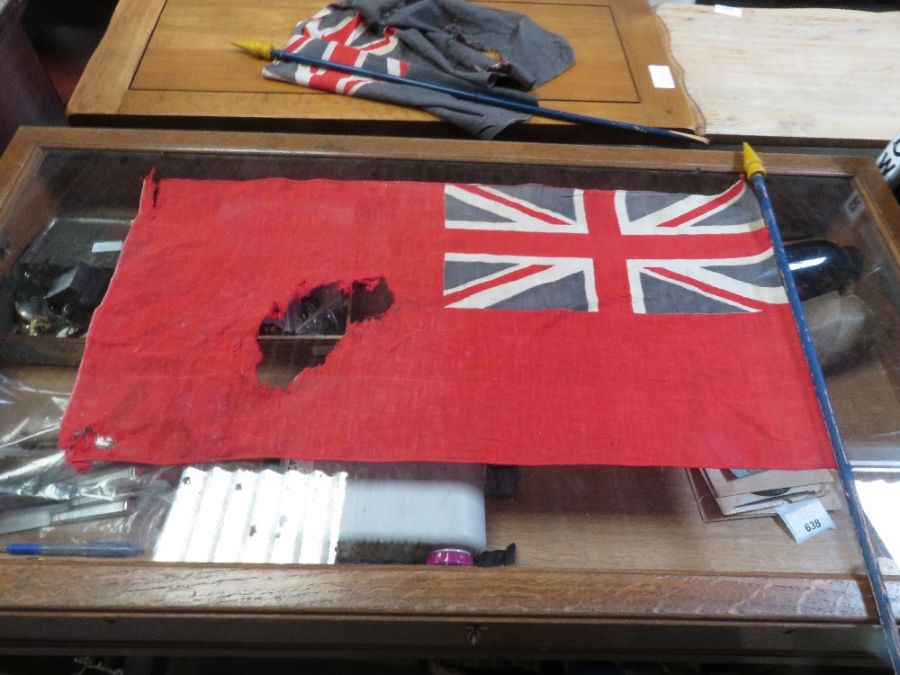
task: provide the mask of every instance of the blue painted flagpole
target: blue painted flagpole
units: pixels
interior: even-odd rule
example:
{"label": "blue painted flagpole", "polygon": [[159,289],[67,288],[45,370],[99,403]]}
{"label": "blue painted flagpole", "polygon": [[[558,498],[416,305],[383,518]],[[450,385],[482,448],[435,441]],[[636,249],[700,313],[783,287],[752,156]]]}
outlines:
{"label": "blue painted flagpole", "polygon": [[884,634],[888,654],[895,673],[900,673],[900,638],[889,595],[879,568],[876,551],[859,498],[852,470],[840,433],[820,362],[816,352],[797,288],[790,270],[789,263],[772,204],[766,188],[764,164],[748,143],[743,143],[743,156],[745,174],[754,186],[772,242],[777,261],[799,333],[802,345],[835,458],[838,472],[874,596],[878,615]]}
{"label": "blue painted flagpole", "polygon": [[497,95],[371,70],[366,68],[329,61],[297,53],[276,49],[264,42],[256,40],[242,40],[231,43],[247,53],[263,59],[278,59],[359,76],[371,79],[443,93],[464,100],[546,118],[570,122],[609,127],[643,134],[709,144],[709,140],[701,136],[673,130],[595,117],[541,106]]}

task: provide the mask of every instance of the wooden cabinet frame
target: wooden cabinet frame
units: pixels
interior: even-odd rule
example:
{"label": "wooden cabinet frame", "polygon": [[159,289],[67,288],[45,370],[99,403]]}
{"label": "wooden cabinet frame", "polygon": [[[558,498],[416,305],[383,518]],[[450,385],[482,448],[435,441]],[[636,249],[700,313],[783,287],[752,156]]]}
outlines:
{"label": "wooden cabinet frame", "polygon": [[[861,567],[845,574],[723,573],[685,569],[624,569],[601,571],[546,567],[516,567],[498,570],[385,566],[261,566],[156,564],[138,561],[30,560],[0,560],[0,649],[6,651],[203,653],[328,654],[550,658],[612,657],[813,660],[834,663],[873,660],[881,647],[873,602]],[[22,128],[0,162],[0,223],[49,151],[163,151],[258,156],[408,159],[554,167],[585,166],[740,173],[741,161],[737,153],[448,141],[87,129]],[[900,262],[900,210],[871,161],[860,157],[779,155],[765,156],[771,183],[784,175],[847,177],[865,202],[895,260]],[[896,609],[900,611],[900,579],[887,583]],[[19,255],[6,244],[4,266]]]}

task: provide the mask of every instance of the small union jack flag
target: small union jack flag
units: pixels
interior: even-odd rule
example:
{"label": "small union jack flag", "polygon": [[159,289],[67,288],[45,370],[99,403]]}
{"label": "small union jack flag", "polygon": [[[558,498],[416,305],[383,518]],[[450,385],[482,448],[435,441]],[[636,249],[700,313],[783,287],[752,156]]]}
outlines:
{"label": "small union jack flag", "polygon": [[[407,62],[386,55],[395,52],[398,42],[391,28],[385,30],[383,35],[374,35],[358,12],[348,16],[336,12],[329,6],[320,11],[310,19],[299,23],[284,51],[299,53],[323,60],[358,67],[363,67],[393,75],[404,76],[409,68]],[[292,79],[298,84],[321,90],[356,96],[362,87],[375,83],[372,79],[302,64],[290,64]],[[268,75],[272,71],[263,71]]]}
{"label": "small union jack flag", "polygon": [[[447,121],[479,137],[491,138],[512,123],[529,118],[527,114],[461,98],[452,94],[403,84],[393,78],[405,78],[531,100],[526,93],[566,70],[574,61],[570,47],[562,37],[548,32],[523,15],[457,0],[447,0],[439,6],[429,0],[394,0],[374,3],[369,0],[349,0],[327,6],[313,17],[298,23],[284,50],[328,63],[357,67],[376,74],[392,76],[392,83],[379,77],[354,75],[323,67],[313,67],[286,60],[276,60],[262,69],[265,77],[319,90],[419,108]],[[490,54],[481,45],[490,45]]]}
{"label": "small union jack flag", "polygon": [[[444,306],[448,308],[479,309],[563,309],[577,311],[598,311],[603,294],[595,275],[595,265],[615,265],[610,259],[625,252],[624,268],[632,311],[638,314],[710,314],[760,311],[768,305],[788,302],[769,243],[759,252],[759,238],[752,234],[764,227],[756,200],[742,179],[720,194],[710,196],[633,191],[616,191],[613,201],[621,242],[609,242],[610,223],[587,223],[582,190],[529,185],[521,186],[451,185],[445,186],[445,227],[449,230],[473,230],[586,236],[582,243],[574,242],[572,249],[590,250],[592,257],[447,252],[444,257]],[[710,249],[690,245],[694,235],[740,236],[748,255],[701,255]],[[652,249],[660,254],[653,257],[641,255]],[[692,257],[683,254],[696,250],[702,254]]]}

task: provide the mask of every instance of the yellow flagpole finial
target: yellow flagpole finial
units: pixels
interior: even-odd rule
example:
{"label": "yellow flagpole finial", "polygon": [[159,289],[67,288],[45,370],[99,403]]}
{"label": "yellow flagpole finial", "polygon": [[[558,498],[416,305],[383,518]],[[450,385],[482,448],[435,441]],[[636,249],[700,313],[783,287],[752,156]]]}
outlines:
{"label": "yellow flagpole finial", "polygon": [[747,142],[743,142],[743,156],[744,172],[748,179],[752,178],[755,174],[760,173],[766,176],[766,171],[762,161],[759,156]]}
{"label": "yellow flagpole finial", "polygon": [[234,46],[240,49],[246,53],[261,59],[267,60],[271,60],[272,45],[260,40],[238,40],[231,43]]}

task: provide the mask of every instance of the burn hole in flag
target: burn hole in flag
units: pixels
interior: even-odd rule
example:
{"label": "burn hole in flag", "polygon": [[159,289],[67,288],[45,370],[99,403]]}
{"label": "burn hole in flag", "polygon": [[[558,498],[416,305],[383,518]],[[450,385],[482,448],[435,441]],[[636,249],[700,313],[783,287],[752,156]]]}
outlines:
{"label": "burn hole in flag", "polygon": [[269,315],[260,324],[257,341],[262,357],[257,369],[257,375],[260,382],[270,387],[286,388],[304,369],[321,366],[346,331],[347,322],[358,323],[371,319],[381,318],[393,303],[394,298],[384,278],[356,280],[346,287],[336,282],[317,286],[307,293],[297,296],[285,309],[274,304]]}

